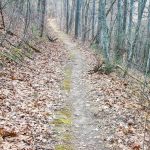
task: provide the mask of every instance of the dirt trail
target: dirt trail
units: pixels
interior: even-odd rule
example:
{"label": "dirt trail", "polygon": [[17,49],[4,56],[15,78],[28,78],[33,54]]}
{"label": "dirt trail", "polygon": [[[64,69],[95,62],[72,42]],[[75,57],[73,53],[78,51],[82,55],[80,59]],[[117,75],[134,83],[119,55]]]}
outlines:
{"label": "dirt trail", "polygon": [[75,136],[75,139],[73,143],[73,148],[76,150],[103,150],[105,149],[103,144],[99,133],[99,129],[98,125],[99,125],[94,118],[93,114],[89,111],[90,104],[88,102],[88,89],[89,89],[84,75],[86,74],[88,70],[88,66],[86,64],[86,57],[82,54],[77,45],[73,42],[71,40],[68,36],[60,31],[59,30],[56,25],[55,20],[51,20],[50,19],[49,24],[53,29],[57,35],[64,44],[66,48],[73,57],[71,64],[72,71],[71,82],[71,87],[69,95],[69,100],[72,107],[73,116],[72,127],[73,136]]}

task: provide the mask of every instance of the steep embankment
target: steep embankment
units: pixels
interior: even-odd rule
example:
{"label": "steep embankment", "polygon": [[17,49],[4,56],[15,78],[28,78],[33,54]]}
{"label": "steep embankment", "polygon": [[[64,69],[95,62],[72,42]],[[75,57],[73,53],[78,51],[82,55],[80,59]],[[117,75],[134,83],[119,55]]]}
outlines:
{"label": "steep embankment", "polygon": [[42,53],[35,53],[31,56],[29,56],[33,59],[26,58],[23,62],[23,66],[14,64],[10,62],[4,67],[0,71],[0,150],[14,150],[18,149],[21,150],[25,149],[40,150],[47,150],[54,149],[55,141],[56,141],[55,134],[53,128],[50,124],[53,115],[55,111],[63,105],[64,98],[61,92],[61,83],[64,77],[63,72],[63,68],[68,58],[67,53],[64,47],[59,41],[55,43],[51,43],[46,39],[40,39],[39,41],[35,41],[35,45]]}

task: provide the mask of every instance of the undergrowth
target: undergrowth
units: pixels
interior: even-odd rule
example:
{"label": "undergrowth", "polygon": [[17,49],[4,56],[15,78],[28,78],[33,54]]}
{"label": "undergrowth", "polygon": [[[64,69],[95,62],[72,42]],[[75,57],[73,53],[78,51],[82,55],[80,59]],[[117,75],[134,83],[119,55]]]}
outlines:
{"label": "undergrowth", "polygon": [[115,71],[115,66],[112,64],[107,64],[103,62],[101,63],[96,65],[93,69],[93,71],[92,69],[89,73],[93,74],[94,73],[104,74],[108,75],[113,72]]}

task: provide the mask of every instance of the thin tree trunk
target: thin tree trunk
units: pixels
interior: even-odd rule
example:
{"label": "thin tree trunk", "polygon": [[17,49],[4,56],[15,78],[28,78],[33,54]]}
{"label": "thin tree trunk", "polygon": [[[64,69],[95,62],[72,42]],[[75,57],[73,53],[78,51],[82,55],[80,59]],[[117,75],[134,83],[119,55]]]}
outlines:
{"label": "thin tree trunk", "polygon": [[80,0],[77,0],[76,6],[76,10],[75,23],[75,38],[78,38],[79,31],[79,27],[80,15]]}
{"label": "thin tree trunk", "polygon": [[69,29],[69,0],[66,0],[65,3],[66,8],[65,6],[66,10],[65,9],[66,12],[66,32],[68,35]]}
{"label": "thin tree trunk", "polygon": [[41,27],[40,37],[44,36],[43,35],[44,29],[45,18],[46,10],[46,0],[42,0],[41,4],[42,6],[42,14]]}
{"label": "thin tree trunk", "polygon": [[86,2],[85,9],[85,13],[84,18],[81,19],[84,19],[83,29],[83,33],[81,34],[83,34],[82,41],[85,41],[87,32],[88,18],[89,2],[91,1],[87,0]]}
{"label": "thin tree trunk", "polygon": [[118,7],[117,18],[117,30],[116,34],[117,32],[116,39],[116,44],[115,57],[115,61],[118,63],[120,63],[122,59],[122,55],[121,51],[122,47],[122,38],[123,34],[122,21],[122,11],[121,4],[121,0],[118,0],[117,9]]}
{"label": "thin tree trunk", "polygon": [[108,29],[106,21],[106,14],[105,10],[106,12],[105,7],[105,0],[98,0],[100,1],[99,5],[100,3],[100,20],[98,21],[101,21],[101,40],[103,51],[106,64],[109,64],[110,63],[109,52],[109,42]]}
{"label": "thin tree trunk", "polygon": [[129,52],[128,67],[132,66],[131,65],[131,64],[133,57],[136,44],[137,38],[138,40],[139,32],[140,28],[143,14],[144,10],[147,0],[139,0],[138,7],[138,21],[135,31],[134,39],[133,40],[133,44],[132,42],[131,47]]}
{"label": "thin tree trunk", "polygon": [[75,0],[72,0],[72,5],[70,17],[69,24],[69,30],[73,29],[72,28],[74,18],[75,6]]}
{"label": "thin tree trunk", "polygon": [[117,0],[114,0],[109,8],[106,13],[106,16],[108,16],[108,15],[112,9],[116,1]]}
{"label": "thin tree trunk", "polygon": [[2,1],[0,1],[0,11],[2,22],[3,29],[5,30],[5,25],[3,12],[2,7]]}
{"label": "thin tree trunk", "polygon": [[123,19],[123,32],[125,33],[126,32],[126,28],[127,16],[127,0],[124,0],[124,6]]}
{"label": "thin tree trunk", "polygon": [[95,10],[96,4],[95,0],[93,0],[93,4],[92,8],[93,6],[92,11],[92,38],[94,38],[95,30]]}

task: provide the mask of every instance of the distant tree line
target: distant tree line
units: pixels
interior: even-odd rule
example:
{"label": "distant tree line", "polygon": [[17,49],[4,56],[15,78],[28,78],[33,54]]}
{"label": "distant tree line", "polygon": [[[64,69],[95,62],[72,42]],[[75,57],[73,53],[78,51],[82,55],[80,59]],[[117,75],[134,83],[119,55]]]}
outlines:
{"label": "distant tree line", "polygon": [[40,37],[41,36],[43,35],[44,27],[44,23],[46,11],[46,0],[1,0],[0,3],[0,28],[4,30],[8,31],[8,30],[14,33],[14,35],[17,30],[17,29],[21,29],[20,32],[22,31],[23,38],[24,37],[31,35],[32,32],[35,32],[36,29],[38,31]]}
{"label": "distant tree line", "polygon": [[50,11],[51,11],[54,17],[56,17],[60,24],[61,29],[65,29],[66,33],[74,34],[75,38],[79,38],[83,41],[90,41],[94,46],[98,46],[98,48],[103,55],[106,63],[114,62],[118,64],[123,64],[126,69],[133,67],[143,72],[147,70],[150,72],[150,11],[150,0],[60,0],[54,1],[56,0],[49,0],[52,6]]}
{"label": "distant tree line", "polygon": [[39,38],[37,37],[42,37],[44,33],[46,12],[46,7],[47,5],[46,0],[0,0],[0,67],[9,64],[9,62],[15,62],[15,63],[23,65],[23,61],[25,57],[32,59],[32,53],[33,51],[40,52],[33,43],[34,39]]}

